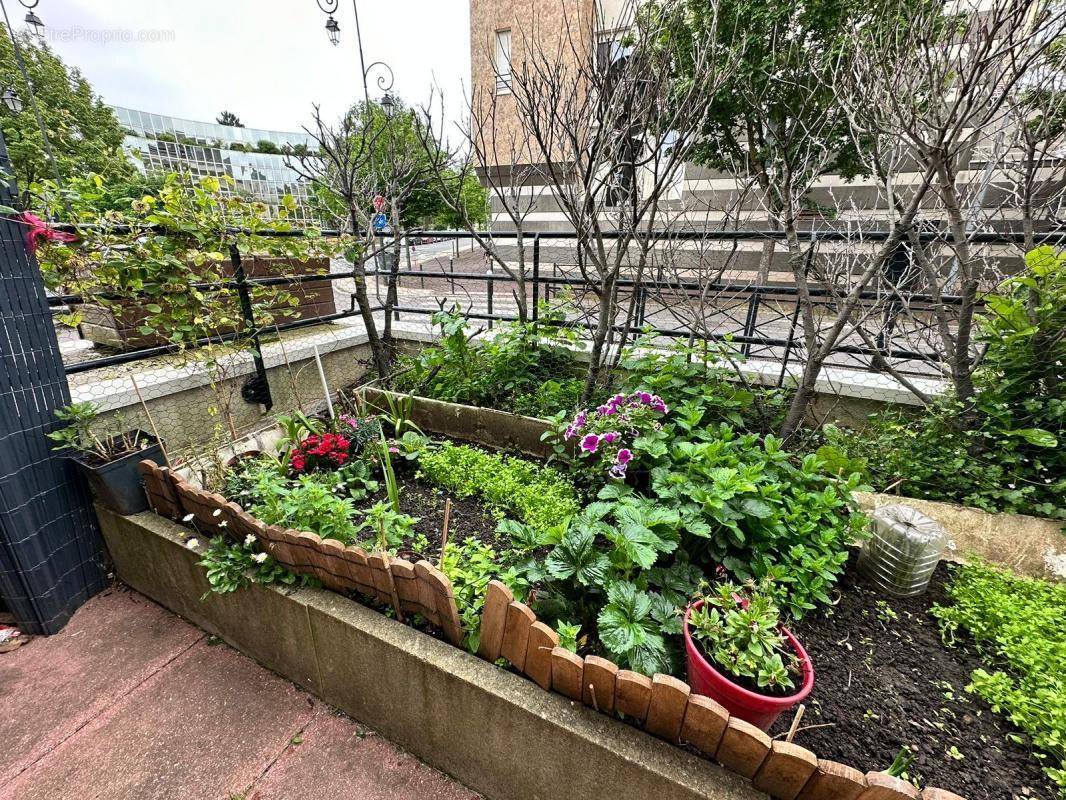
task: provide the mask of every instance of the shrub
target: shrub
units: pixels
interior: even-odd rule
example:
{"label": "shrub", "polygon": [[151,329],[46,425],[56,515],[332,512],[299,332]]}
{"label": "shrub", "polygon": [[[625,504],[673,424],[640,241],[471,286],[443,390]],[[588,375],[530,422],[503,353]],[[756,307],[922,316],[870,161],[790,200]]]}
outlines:
{"label": "shrub", "polygon": [[433,323],[441,328],[441,339],[435,345],[423,349],[417,358],[402,357],[391,380],[396,389],[450,402],[485,406],[541,417],[560,399],[573,409],[580,394],[581,383],[571,378],[562,377],[574,372],[574,353],[561,345],[572,336],[565,330],[544,325],[538,326],[515,324],[500,329],[496,335],[477,346],[472,344],[466,320],[457,309],[434,314]]}
{"label": "shrub", "polygon": [[355,542],[356,528],[353,522],[355,508],[351,498],[337,496],[327,485],[311,476],[301,476],[295,485],[291,486],[279,475],[264,471],[257,475],[255,484],[250,493],[253,503],[248,509],[249,513],[268,525],[282,525],[288,528],[312,532],[324,538],[338,539],[348,545]]}
{"label": "shrub", "polygon": [[939,618],[947,641],[956,641],[960,629],[967,631],[973,638],[979,651],[988,661],[990,669],[974,670],[967,690],[981,696],[998,712],[1006,712],[1012,722],[1031,736],[1035,746],[1046,754],[1050,762],[1045,769],[1066,797],[1066,627],[1066,585],[1021,577],[977,563],[958,568],[948,591],[952,606],[935,606],[932,613]]}
{"label": "shrub", "polygon": [[[772,436],[738,435],[724,423],[714,430],[699,429],[667,448],[652,471],[652,490],[659,501],[678,512],[684,537],[682,545],[696,563],[721,564],[739,580],[772,578],[778,602],[797,618],[814,609],[816,603],[829,603],[831,590],[848,560],[847,544],[865,534],[865,517],[853,510],[852,491],[859,487],[859,475],[839,478],[826,470],[823,460],[812,454],[799,459],[782,449],[782,441]],[[669,439],[676,433],[668,428],[662,434]]]}
{"label": "shrub", "polygon": [[1058,439],[1066,425],[1066,300],[1066,254],[1045,246],[1027,254],[1027,272],[1004,283],[986,299],[986,313],[979,322],[980,340],[986,351],[975,377],[976,396],[968,407],[951,396],[939,400],[917,417],[897,412],[874,415],[866,429],[854,434],[830,428],[825,431],[828,445],[845,457],[862,462],[867,453],[878,453],[864,464],[870,482],[880,488],[898,483],[904,495],[955,502],[988,510],[1066,518],[1066,449]]}
{"label": "shrub", "polygon": [[514,512],[521,521],[541,531],[578,511],[577,496],[572,484],[557,471],[520,458],[488,453],[475,448],[445,442],[439,449],[424,451],[419,459],[420,469],[429,481],[462,497],[478,496],[499,510]]}

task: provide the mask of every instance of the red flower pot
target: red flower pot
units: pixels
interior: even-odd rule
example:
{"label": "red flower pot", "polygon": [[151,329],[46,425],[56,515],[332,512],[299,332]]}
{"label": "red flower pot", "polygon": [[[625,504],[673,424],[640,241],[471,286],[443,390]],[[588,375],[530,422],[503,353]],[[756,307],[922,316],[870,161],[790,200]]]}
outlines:
{"label": "red flower pot", "polygon": [[721,672],[704,657],[690,632],[689,618],[692,610],[703,606],[701,601],[686,609],[684,620],[684,635],[686,648],[688,681],[693,692],[710,697],[720,703],[733,715],[766,731],[782,713],[794,707],[808,696],[814,685],[814,670],[810,658],[799,642],[787,628],[781,627],[782,632],[799,659],[802,672],[802,685],[796,693],[788,696],[773,696],[756,693],[742,687]]}

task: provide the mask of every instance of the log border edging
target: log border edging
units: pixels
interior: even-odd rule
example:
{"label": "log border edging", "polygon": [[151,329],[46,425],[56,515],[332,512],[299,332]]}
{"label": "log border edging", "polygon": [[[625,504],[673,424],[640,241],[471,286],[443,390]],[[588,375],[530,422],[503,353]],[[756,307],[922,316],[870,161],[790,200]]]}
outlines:
{"label": "log border edging", "polygon": [[412,562],[378,553],[370,553],[358,546],[345,546],[337,540],[323,539],[316,534],[267,525],[222,496],[192,486],[176,473],[145,459],[139,465],[150,505],[157,514],[174,520],[193,522],[197,528],[212,536],[226,535],[239,542],[251,534],[277,562],[292,572],[315,577],[327,588],[340,593],[357,592],[392,608],[400,622],[408,615],[419,615],[441,630],[451,645],[462,646],[464,635],[452,584],[445,574],[427,561]]}

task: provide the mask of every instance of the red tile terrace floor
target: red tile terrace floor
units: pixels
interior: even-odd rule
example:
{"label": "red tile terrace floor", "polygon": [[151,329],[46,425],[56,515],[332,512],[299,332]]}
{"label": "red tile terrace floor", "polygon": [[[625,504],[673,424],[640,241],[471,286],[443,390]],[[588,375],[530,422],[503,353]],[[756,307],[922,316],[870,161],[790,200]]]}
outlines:
{"label": "red tile terrace floor", "polygon": [[141,595],[117,588],[88,602],[59,635],[39,639],[0,657],[0,754],[0,800],[120,799],[141,800],[283,800],[322,797],[367,800],[476,800],[478,795],[422,763],[378,735],[170,613]]}

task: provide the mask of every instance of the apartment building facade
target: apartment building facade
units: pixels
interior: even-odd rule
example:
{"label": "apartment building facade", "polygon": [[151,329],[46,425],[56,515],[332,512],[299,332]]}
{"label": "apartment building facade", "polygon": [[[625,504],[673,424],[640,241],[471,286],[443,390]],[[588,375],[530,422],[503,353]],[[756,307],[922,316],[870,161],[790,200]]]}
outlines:
{"label": "apartment building facade", "polygon": [[[490,191],[493,228],[511,232],[517,227],[506,206],[514,200],[492,191],[492,183],[521,182],[524,204],[521,226],[523,232],[570,232],[573,226],[543,174],[544,157],[529,141],[512,91],[513,76],[534,47],[573,58],[595,51],[597,63],[607,64],[625,55],[625,35],[633,16],[632,0],[471,0],[471,80],[475,95],[472,136],[481,142],[478,174]],[[690,163],[679,168],[662,200],[669,226],[691,230],[764,229],[776,227],[756,191],[732,174]],[[801,226],[812,231],[884,227],[892,215],[882,186],[874,176],[843,177],[829,173],[818,178],[805,195]],[[1000,170],[1005,154],[992,152],[1004,138],[999,127],[967,151],[968,162],[956,177],[971,203],[968,214],[986,232],[1017,230],[1017,215],[1009,212],[992,216],[979,212],[1008,205],[1013,186]],[[760,281],[778,279],[789,282],[787,257],[780,246],[770,254],[763,242],[728,243],[733,273],[739,280],[752,279],[758,270]],[[1066,220],[1061,184],[1066,181],[1066,150],[1051,151],[1038,169],[1038,179],[1048,180],[1047,203],[1038,209],[1038,231],[1061,230]],[[931,196],[930,213],[922,216],[923,226],[943,226],[944,221]],[[900,186],[919,179],[917,172],[899,174]],[[1003,248],[1003,258],[1017,262],[1017,249]],[[705,248],[699,260],[713,256],[714,247]]]}

